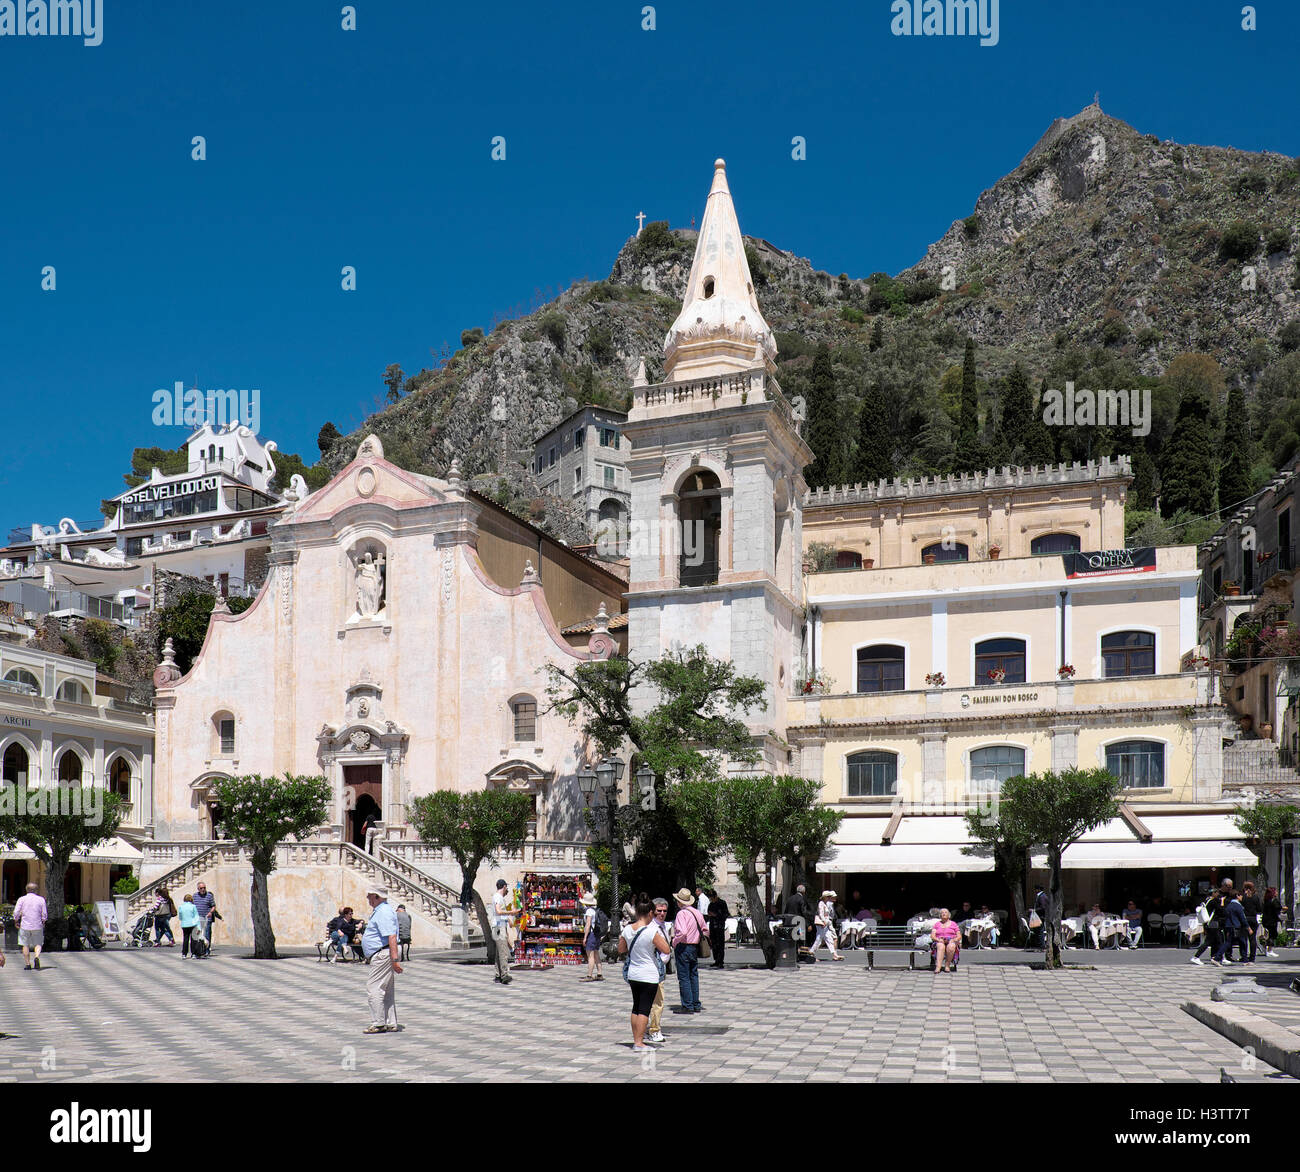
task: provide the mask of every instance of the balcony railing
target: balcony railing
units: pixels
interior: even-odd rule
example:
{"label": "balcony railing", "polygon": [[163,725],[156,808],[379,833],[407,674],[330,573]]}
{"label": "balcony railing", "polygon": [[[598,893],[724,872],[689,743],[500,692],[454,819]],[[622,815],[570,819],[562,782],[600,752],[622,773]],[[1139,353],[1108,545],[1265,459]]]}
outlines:
{"label": "balcony railing", "polygon": [[717,560],[707,561],[691,564],[684,558],[679,566],[679,582],[682,587],[696,587],[717,584],[719,575],[719,564]]}

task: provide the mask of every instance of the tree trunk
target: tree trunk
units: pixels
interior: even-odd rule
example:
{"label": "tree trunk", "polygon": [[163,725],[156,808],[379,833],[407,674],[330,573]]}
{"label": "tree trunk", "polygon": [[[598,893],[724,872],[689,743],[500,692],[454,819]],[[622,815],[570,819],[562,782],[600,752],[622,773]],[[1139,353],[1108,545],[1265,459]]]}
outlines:
{"label": "tree trunk", "polygon": [[484,901],[477,891],[473,891],[473,904],[476,912],[480,927],[485,939],[487,947],[487,958],[489,963],[495,964],[497,948],[490,925],[488,913]]}
{"label": "tree trunk", "polygon": [[46,938],[44,947],[49,951],[61,951],[64,947],[67,937],[65,882],[68,865],[68,857],[52,856],[45,866],[45,897],[47,905],[48,921],[45,934]]}
{"label": "tree trunk", "polygon": [[277,959],[274,933],[272,929],[269,905],[267,873],[260,869],[256,861],[253,864],[250,897],[250,907],[254,938],[254,959]]}
{"label": "tree trunk", "polygon": [[1045,962],[1049,970],[1062,967],[1061,915],[1063,902],[1062,877],[1062,858],[1063,848],[1048,845],[1048,859],[1050,870],[1048,918],[1043,927],[1045,947]]}
{"label": "tree trunk", "polygon": [[763,954],[765,966],[770,969],[776,968],[777,950],[776,942],[771,933],[767,908],[759,890],[759,880],[755,866],[750,862],[741,866],[741,877],[754,928],[755,937]]}

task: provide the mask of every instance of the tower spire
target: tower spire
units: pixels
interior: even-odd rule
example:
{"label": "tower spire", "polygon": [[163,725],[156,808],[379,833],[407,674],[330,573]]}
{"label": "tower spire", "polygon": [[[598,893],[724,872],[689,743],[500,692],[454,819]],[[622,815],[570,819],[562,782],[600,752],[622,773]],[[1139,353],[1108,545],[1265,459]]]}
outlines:
{"label": "tower spire", "polygon": [[773,371],[776,349],[771,330],[760,311],[727,178],[724,159],[717,159],[688,281],[682,309],[665,338],[665,380],[680,381],[765,367]]}

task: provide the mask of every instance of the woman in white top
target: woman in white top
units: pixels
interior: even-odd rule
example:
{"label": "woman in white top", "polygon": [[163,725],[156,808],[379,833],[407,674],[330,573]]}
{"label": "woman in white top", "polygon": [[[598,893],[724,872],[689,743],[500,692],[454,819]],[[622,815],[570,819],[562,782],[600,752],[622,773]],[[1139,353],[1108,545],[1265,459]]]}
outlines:
{"label": "woman in white top", "polygon": [[642,895],[635,906],[636,920],[621,931],[618,947],[619,955],[627,957],[626,977],[632,991],[633,1003],[630,1020],[633,1037],[633,1051],[644,1051],[652,1048],[645,1045],[644,1040],[651,1010],[663,976],[657,953],[667,955],[670,950],[666,937],[654,924],[654,905]]}
{"label": "woman in white top", "polygon": [[837,937],[835,931],[835,913],[834,902],[836,895],[835,891],[825,890],[822,894],[818,907],[815,921],[816,929],[816,938],[809,952],[814,953],[823,943],[831,951],[833,960],[840,961],[844,959],[837,949]]}

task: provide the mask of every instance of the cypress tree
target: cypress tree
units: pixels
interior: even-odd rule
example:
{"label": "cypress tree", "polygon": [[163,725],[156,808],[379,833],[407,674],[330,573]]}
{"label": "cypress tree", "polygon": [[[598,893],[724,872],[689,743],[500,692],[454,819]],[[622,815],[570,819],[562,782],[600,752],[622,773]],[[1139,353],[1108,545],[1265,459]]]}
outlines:
{"label": "cypress tree", "polygon": [[1186,508],[1196,515],[1208,514],[1212,509],[1215,486],[1214,469],[1215,444],[1209,421],[1210,406],[1207,398],[1199,391],[1187,390],[1180,402],[1174,428],[1165,452],[1161,469],[1162,491],[1161,495],[1162,515],[1169,516]]}
{"label": "cypress tree", "polygon": [[841,486],[847,481],[847,450],[829,348],[823,346],[814,358],[807,397],[807,440],[815,456],[806,474],[809,488]]}
{"label": "cypress tree", "polygon": [[877,352],[883,345],[883,326],[881,317],[877,316],[874,320],[870,336],[869,345],[870,352]]}
{"label": "cypress tree", "polygon": [[865,484],[892,478],[894,474],[891,440],[887,428],[884,398],[879,385],[871,383],[863,397],[859,419],[857,446],[852,465],[850,481]]}
{"label": "cypress tree", "polygon": [[978,391],[975,362],[975,347],[973,339],[968,337],[964,354],[961,389],[961,405],[957,441],[957,459],[959,468],[966,470],[975,470],[981,462],[979,436],[979,414]]}
{"label": "cypress tree", "polygon": [[1155,496],[1155,480],[1156,470],[1155,465],[1144,443],[1140,443],[1131,456],[1134,478],[1131,490],[1131,506],[1136,509],[1148,510],[1154,508]]}
{"label": "cypress tree", "polygon": [[940,409],[935,409],[917,436],[915,454],[921,473],[929,475],[942,475],[954,470],[955,447],[953,441],[953,430],[950,418]]}
{"label": "cypress tree", "polygon": [[1239,383],[1234,383],[1229,390],[1225,415],[1223,441],[1220,449],[1219,500],[1220,509],[1230,508],[1250,496],[1250,461],[1248,423],[1243,391]]}
{"label": "cypress tree", "polygon": [[1057,462],[1055,437],[1043,418],[1042,394],[1047,388],[1047,383],[1044,378],[1040,391],[1040,396],[1037,406],[1031,409],[1025,440],[1024,463],[1029,466],[1051,465]]}
{"label": "cypress tree", "polygon": [[1017,361],[1004,380],[1001,391],[1001,409],[997,439],[999,445],[1006,453],[1005,458],[1020,463],[1024,463],[1027,438],[1035,412],[1032,392],[1025,372]]}

